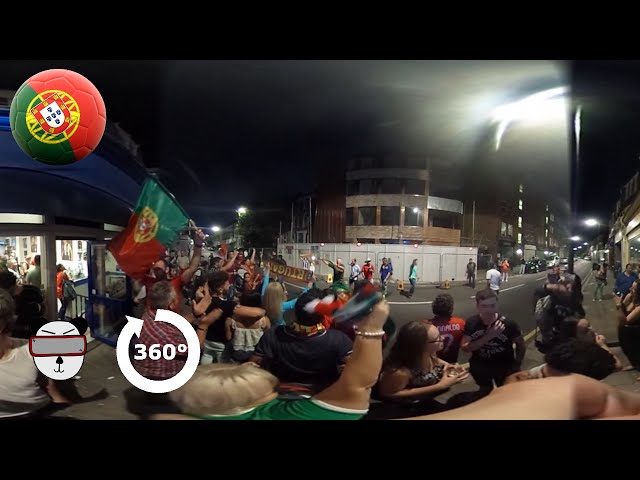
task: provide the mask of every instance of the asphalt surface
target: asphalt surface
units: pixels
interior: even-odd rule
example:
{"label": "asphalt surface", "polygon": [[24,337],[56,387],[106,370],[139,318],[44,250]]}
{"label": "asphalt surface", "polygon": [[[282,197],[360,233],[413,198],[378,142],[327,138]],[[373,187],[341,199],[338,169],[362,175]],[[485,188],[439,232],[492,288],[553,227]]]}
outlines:
{"label": "asphalt surface", "polygon": [[[475,291],[483,289],[486,285],[486,281],[478,278],[475,290],[465,285],[455,285],[448,289],[442,289],[435,286],[418,286],[413,296],[409,299],[399,293],[395,288],[395,284],[389,286],[387,299],[390,304],[390,314],[398,328],[411,321],[429,319],[433,317],[431,306],[434,299],[441,293],[448,293],[454,297],[454,316],[467,319],[476,313],[476,306],[474,298]],[[536,288],[542,285],[547,276],[546,272],[521,275],[511,274],[507,282],[503,282],[499,297],[499,313],[517,322],[520,326],[525,337],[535,331],[535,322],[533,312],[533,296]],[[579,260],[575,264],[574,269],[583,281],[583,287],[587,282],[591,273],[592,262]],[[288,282],[290,298],[297,296],[300,286]],[[404,286],[408,291],[408,283]]]}
{"label": "asphalt surface", "polygon": [[[138,418],[127,410],[127,402],[133,389],[131,385],[123,376],[117,364],[115,349],[107,345],[91,342],[96,348],[90,348],[79,376],[68,386],[84,399],[58,412],[55,417],[83,419],[133,419]],[[413,297],[409,300],[393,291],[388,299],[391,305],[391,315],[399,327],[412,320],[432,318],[431,303],[439,293],[446,292],[451,294],[455,301],[455,315],[466,319],[475,313],[474,290],[468,287],[458,285],[445,291],[432,286],[418,287]],[[499,299],[501,313],[517,321],[520,325],[525,335],[535,329],[532,310],[532,298],[535,287],[540,286],[547,273],[520,275],[513,275],[505,285]],[[591,262],[577,261],[576,271],[582,278],[585,285],[589,282]],[[477,389],[472,381],[464,382],[450,391],[448,395]],[[610,302],[593,303],[589,301],[587,306],[599,310],[611,308]],[[297,296],[302,288],[289,284],[290,298]],[[627,381],[629,390],[637,391],[637,383],[635,377]],[[527,363],[525,369],[540,363],[540,358],[536,361]],[[461,354],[459,361],[463,364],[467,359]],[[585,290],[593,291],[594,285],[590,284]],[[616,382],[620,383],[627,380],[615,378]],[[629,372],[622,372],[618,374],[629,376]]]}

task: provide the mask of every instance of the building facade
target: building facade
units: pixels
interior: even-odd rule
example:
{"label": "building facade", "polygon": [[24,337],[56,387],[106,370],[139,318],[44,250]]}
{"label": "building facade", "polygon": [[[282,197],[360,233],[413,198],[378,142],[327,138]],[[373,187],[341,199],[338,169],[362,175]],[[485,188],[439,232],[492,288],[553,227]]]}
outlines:
{"label": "building facade", "polygon": [[348,163],[346,175],[345,218],[345,242],[357,243],[448,245],[456,246],[460,244],[460,228],[462,220],[462,202],[438,197],[429,197],[430,176],[426,157],[378,156],[359,156],[351,159]]}
{"label": "building facade", "polygon": [[636,269],[640,262],[640,172],[636,172],[626,184],[621,188],[621,195],[617,202],[611,217],[611,228],[608,248],[606,251],[609,255],[608,262],[612,265],[616,262],[620,262],[623,268],[626,264],[631,263]]}
{"label": "building facade", "polygon": [[562,226],[560,209],[551,202],[541,199],[538,193],[529,189],[527,183],[492,182],[487,189],[480,185],[470,190],[465,202],[463,222],[463,245],[476,246],[481,254],[489,256],[493,259],[505,258],[518,260],[522,258],[529,259],[535,256],[541,258],[548,255],[557,254],[566,242],[566,226]]}

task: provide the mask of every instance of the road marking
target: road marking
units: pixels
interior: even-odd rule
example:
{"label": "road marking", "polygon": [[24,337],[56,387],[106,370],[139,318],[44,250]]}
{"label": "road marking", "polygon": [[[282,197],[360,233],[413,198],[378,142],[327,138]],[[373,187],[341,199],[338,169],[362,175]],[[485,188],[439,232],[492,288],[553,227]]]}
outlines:
{"label": "road marking", "polygon": [[526,284],[521,284],[516,286],[515,286],[504,289],[501,289],[500,292],[504,292],[517,288],[524,286]]}
{"label": "road marking", "polygon": [[537,328],[533,330],[524,336],[524,341],[527,342],[536,335],[537,331]]}
{"label": "road marking", "polygon": [[430,301],[426,301],[424,302],[386,302],[390,305],[422,305],[431,304],[434,302]]}
{"label": "road marking", "polygon": [[[525,284],[521,284],[519,285],[518,285],[504,289],[499,290],[499,292],[504,292],[527,285]],[[475,299],[475,295],[470,297],[471,299]]]}

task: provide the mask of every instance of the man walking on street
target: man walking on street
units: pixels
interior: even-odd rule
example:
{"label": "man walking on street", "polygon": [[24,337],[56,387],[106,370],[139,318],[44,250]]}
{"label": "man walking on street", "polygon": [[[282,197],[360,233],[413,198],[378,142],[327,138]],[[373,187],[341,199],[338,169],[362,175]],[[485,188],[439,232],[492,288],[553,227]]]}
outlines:
{"label": "man walking on street", "polygon": [[391,278],[393,274],[393,268],[391,264],[387,258],[383,258],[382,263],[380,270],[380,274],[381,290],[384,296],[387,297],[387,285]]}
{"label": "man walking on street", "polygon": [[467,270],[468,286],[475,289],[476,281],[476,264],[471,257],[468,264],[467,265]]}
{"label": "man walking on street", "polygon": [[349,286],[352,291],[353,289],[354,283],[357,281],[361,274],[361,268],[358,264],[356,259],[354,258],[353,258],[350,264],[351,269],[349,279]]}
{"label": "man walking on street", "polygon": [[487,288],[494,292],[497,297],[499,295],[500,287],[502,280],[502,276],[500,272],[496,268],[493,264],[491,264],[486,274]]}
{"label": "man walking on street", "polygon": [[524,275],[526,272],[526,262],[527,264],[525,257],[523,256],[522,260],[521,258],[520,271],[520,275]]}

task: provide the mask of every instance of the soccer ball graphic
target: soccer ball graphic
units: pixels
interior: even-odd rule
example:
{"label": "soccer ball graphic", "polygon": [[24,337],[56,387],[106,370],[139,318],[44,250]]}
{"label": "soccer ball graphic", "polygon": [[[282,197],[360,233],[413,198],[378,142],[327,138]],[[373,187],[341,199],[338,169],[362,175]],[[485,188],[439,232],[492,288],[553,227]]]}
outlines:
{"label": "soccer ball graphic", "polygon": [[106,110],[104,102],[97,88],[85,77],[71,70],[53,69],[40,72],[27,80],[18,90],[12,102],[10,110],[10,125],[12,133],[17,143],[24,152],[32,158],[46,164],[55,165],[67,165],[83,159],[97,147],[103,135],[106,124]]}

